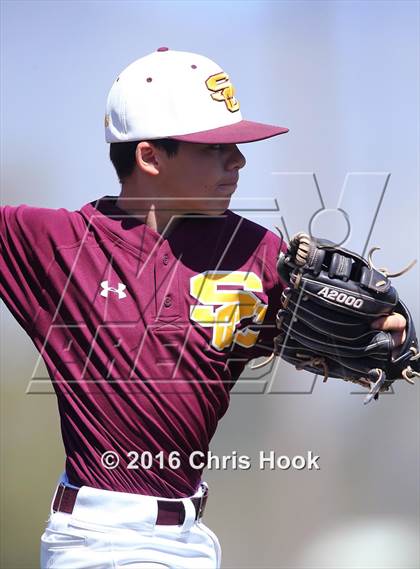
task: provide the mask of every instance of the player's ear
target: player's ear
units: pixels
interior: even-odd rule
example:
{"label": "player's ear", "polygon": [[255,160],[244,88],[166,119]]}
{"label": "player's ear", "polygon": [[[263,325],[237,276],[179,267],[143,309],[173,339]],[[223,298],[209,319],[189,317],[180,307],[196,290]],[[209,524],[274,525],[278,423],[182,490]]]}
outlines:
{"label": "player's ear", "polygon": [[141,171],[153,176],[159,174],[161,165],[161,157],[158,149],[153,145],[146,141],[140,141],[136,148],[136,163],[138,167]]}

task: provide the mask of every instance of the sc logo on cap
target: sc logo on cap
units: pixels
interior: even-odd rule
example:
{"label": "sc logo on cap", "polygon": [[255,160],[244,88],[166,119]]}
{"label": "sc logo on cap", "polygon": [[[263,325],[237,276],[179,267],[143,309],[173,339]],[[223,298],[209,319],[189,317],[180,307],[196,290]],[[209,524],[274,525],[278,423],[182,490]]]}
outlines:
{"label": "sc logo on cap", "polygon": [[206,81],[206,85],[209,90],[212,91],[211,97],[217,101],[224,101],[228,110],[232,112],[238,111],[240,107],[239,102],[234,95],[235,90],[229,79],[229,76],[225,72],[221,72],[209,77]]}

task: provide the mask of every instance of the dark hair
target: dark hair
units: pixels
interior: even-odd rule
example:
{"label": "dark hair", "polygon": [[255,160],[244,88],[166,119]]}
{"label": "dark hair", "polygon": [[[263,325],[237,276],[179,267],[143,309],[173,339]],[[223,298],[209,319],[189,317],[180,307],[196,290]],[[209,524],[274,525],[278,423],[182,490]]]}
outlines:
{"label": "dark hair", "polygon": [[[117,173],[120,182],[122,183],[126,177],[130,176],[134,169],[136,148],[140,141],[132,141],[128,142],[110,143],[110,159]],[[158,139],[148,141],[155,146],[164,150],[169,157],[175,156],[178,150],[179,145],[179,141],[171,139]]]}

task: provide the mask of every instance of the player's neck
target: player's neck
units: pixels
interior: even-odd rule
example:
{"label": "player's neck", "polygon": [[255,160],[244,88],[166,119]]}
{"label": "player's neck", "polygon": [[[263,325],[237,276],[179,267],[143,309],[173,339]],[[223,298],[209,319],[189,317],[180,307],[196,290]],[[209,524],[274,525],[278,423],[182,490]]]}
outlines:
{"label": "player's neck", "polygon": [[146,225],[156,232],[162,234],[170,221],[173,215],[180,212],[172,211],[155,196],[146,194],[141,196],[137,195],[128,188],[123,185],[121,193],[117,200],[116,204],[118,208],[129,214],[144,217]]}

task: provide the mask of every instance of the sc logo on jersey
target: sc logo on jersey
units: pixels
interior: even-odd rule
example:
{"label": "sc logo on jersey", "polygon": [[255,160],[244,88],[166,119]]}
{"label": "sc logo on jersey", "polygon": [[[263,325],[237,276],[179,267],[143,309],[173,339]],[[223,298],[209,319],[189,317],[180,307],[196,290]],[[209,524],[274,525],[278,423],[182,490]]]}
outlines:
{"label": "sc logo on jersey", "polygon": [[190,293],[195,299],[199,300],[201,305],[190,306],[190,318],[204,327],[209,327],[213,328],[211,344],[218,350],[222,350],[228,347],[234,342],[243,347],[248,348],[255,345],[259,332],[251,330],[248,326],[241,330],[235,330],[242,319],[251,319],[252,323],[259,324],[263,322],[268,307],[253,293],[263,291],[261,279],[254,272],[236,271],[207,271],[190,278]]}
{"label": "sc logo on jersey", "polygon": [[234,96],[235,90],[228,76],[225,72],[221,72],[209,77],[206,82],[207,88],[212,92],[211,96],[213,100],[225,102],[227,109],[231,112],[238,111],[240,107],[239,102]]}

